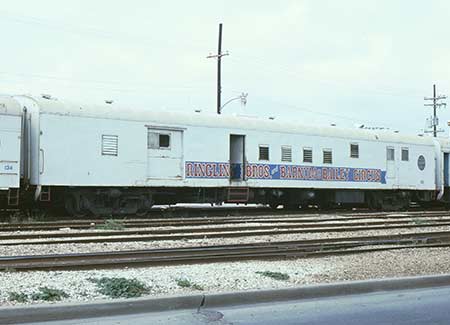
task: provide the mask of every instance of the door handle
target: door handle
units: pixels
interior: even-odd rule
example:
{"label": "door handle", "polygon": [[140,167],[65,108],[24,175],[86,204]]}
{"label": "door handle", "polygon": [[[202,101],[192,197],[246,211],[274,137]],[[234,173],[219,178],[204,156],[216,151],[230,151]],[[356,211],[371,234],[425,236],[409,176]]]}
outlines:
{"label": "door handle", "polygon": [[40,172],[39,172],[41,176],[44,172],[45,163],[45,159],[44,150],[42,149],[40,149],[40,153],[42,158],[42,163],[40,167],[41,167]]}

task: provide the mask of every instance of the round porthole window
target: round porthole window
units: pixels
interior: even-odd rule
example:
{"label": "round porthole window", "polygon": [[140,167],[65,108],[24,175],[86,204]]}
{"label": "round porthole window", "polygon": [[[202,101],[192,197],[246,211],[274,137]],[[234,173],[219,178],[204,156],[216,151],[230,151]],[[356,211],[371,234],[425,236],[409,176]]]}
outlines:
{"label": "round porthole window", "polygon": [[426,165],[426,162],[424,156],[420,155],[418,158],[418,162],[417,162],[419,170],[424,170]]}

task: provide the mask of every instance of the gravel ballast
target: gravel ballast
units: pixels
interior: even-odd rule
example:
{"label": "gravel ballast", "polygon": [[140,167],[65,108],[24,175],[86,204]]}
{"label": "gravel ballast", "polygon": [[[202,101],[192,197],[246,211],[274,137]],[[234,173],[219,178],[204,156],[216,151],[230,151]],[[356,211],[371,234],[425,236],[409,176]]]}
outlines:
{"label": "gravel ballast", "polygon": [[[52,271],[48,272],[36,271],[23,273],[11,271],[7,272],[0,272],[0,304],[4,306],[18,304],[14,301],[9,301],[9,292],[24,293],[30,296],[41,287],[61,289],[69,296],[60,301],[66,302],[83,301],[90,301],[110,298],[99,293],[96,284],[90,279],[98,279],[104,277],[120,277],[139,280],[149,288],[148,296],[163,296],[177,294],[197,293],[201,292],[212,293],[242,290],[267,289],[290,287],[308,284],[393,277],[439,274],[450,273],[450,248],[434,248],[432,249],[410,249],[308,259],[298,259],[275,261],[256,261],[191,265],[184,265],[130,269],[97,270],[89,271]],[[286,280],[278,280],[265,276],[261,272],[279,272],[290,277]],[[182,287],[177,283],[180,279],[189,281],[193,285],[187,289]],[[32,300],[27,303],[40,303],[40,300]]]}

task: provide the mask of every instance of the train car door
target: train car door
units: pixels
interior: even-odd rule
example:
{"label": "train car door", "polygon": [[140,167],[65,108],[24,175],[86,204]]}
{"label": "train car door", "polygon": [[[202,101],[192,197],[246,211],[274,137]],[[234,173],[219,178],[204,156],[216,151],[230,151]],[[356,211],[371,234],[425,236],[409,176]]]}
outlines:
{"label": "train car door", "polygon": [[147,146],[148,150],[147,177],[154,179],[183,179],[183,129],[173,128],[153,128],[148,127],[148,137]]}
{"label": "train car door", "polygon": [[230,156],[229,160],[230,166],[230,181],[241,181],[245,180],[245,135],[240,135],[230,134]]}
{"label": "train car door", "polygon": [[395,148],[393,147],[387,147],[386,150],[386,177],[390,182],[395,184],[396,174],[396,165],[395,152]]}
{"label": "train car door", "polygon": [[444,187],[448,187],[450,186],[449,173],[449,163],[450,165],[449,158],[449,153],[444,153]]}

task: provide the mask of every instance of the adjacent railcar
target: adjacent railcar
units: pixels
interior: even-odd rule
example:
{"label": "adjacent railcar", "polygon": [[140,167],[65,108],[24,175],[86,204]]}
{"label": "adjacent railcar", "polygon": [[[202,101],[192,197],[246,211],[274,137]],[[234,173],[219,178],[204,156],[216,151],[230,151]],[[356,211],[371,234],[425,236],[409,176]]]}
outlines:
{"label": "adjacent railcar", "polygon": [[335,127],[314,127],[291,122],[287,123],[255,118],[209,115],[205,114],[155,111],[150,108],[141,109],[118,107],[114,104],[88,105],[57,100],[47,97],[15,96],[0,98],[0,104],[7,101],[16,102],[22,109],[22,137],[29,140],[22,143],[22,177],[24,204],[37,204],[50,207],[61,206],[74,215],[94,214],[145,213],[155,204],[194,202],[219,203],[223,202],[264,203],[274,207],[281,205],[292,207],[309,204],[328,206],[335,204],[367,204],[375,208],[404,208],[412,201],[433,201],[444,193],[443,175],[442,143],[429,137],[403,136],[392,133],[342,129]]}

